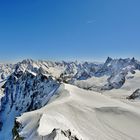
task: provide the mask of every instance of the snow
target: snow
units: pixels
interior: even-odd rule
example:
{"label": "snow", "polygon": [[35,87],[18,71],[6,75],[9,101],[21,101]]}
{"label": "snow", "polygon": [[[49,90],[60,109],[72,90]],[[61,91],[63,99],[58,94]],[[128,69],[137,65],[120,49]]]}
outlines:
{"label": "snow", "polygon": [[[23,72],[20,77],[17,77],[15,76],[17,75],[19,76],[19,73],[13,73],[9,78],[5,84],[5,89],[8,89],[4,91],[5,96],[3,97],[1,102],[2,104],[2,110],[0,110],[0,121],[2,124],[2,129],[0,132],[0,139],[5,140],[11,140],[12,138],[12,130],[14,126],[15,118],[16,117],[20,115],[21,113],[32,110],[40,108],[45,105],[46,105],[50,98],[54,95],[57,90],[59,86],[59,84],[50,77],[45,77],[44,75],[40,74],[37,75],[31,72],[31,73],[28,71]],[[16,80],[13,79],[15,78]]]}
{"label": "snow", "polygon": [[[135,108],[133,105],[125,103],[119,100],[111,98],[108,96],[103,95],[96,92],[84,90],[79,88],[72,85],[65,84],[61,88],[58,93],[56,99],[49,102],[49,104],[42,108],[33,112],[25,113],[20,117],[19,116],[17,120],[22,124],[23,128],[20,132],[21,136],[25,137],[25,140],[31,140],[29,139],[37,140],[41,140],[43,136],[44,138],[48,136],[52,132],[54,128],[64,130],[70,129],[79,139],[88,140],[98,139],[99,140],[108,140],[119,139],[126,140],[124,139],[131,140],[139,140],[140,134],[139,135],[140,125],[140,112],[139,108]],[[58,140],[62,140],[59,137]],[[29,128],[30,125],[30,130]]]}
{"label": "snow", "polygon": [[0,84],[0,111],[1,109],[1,98],[5,95],[3,93],[3,89],[1,87],[4,85],[5,81],[1,81]]}
{"label": "snow", "polygon": [[[136,89],[139,89],[140,73],[140,63],[134,59],[116,59],[108,58],[104,64],[98,65],[94,63],[85,62],[81,63],[75,62],[65,62],[39,61],[35,61],[28,59],[13,65],[0,64],[0,87],[6,82],[8,81],[8,77],[14,75],[12,80],[8,82],[7,88],[9,89],[7,95],[9,97],[9,101],[4,105],[5,109],[0,115],[0,119],[3,123],[2,131],[0,131],[0,140],[11,140],[12,136],[11,131],[14,125],[15,117],[18,116],[17,120],[21,123],[22,127],[19,130],[19,134],[26,140],[40,140],[44,139],[49,140],[69,140],[69,138],[62,134],[62,131],[70,130],[72,136],[76,136],[79,140],[116,140],[139,140],[140,136],[139,132],[140,128],[140,100],[128,100],[127,97],[131,95]],[[20,113],[27,111],[27,104],[33,102],[33,106],[30,111],[23,114]],[[109,84],[113,85],[112,90],[101,90],[104,86]],[[63,84],[59,87],[58,81],[68,82],[74,85]],[[49,81],[44,82],[41,79],[40,75],[48,77]],[[2,88],[0,88],[0,98],[5,95]],[[18,76],[23,73],[27,73],[22,78],[18,79]],[[54,86],[54,82],[58,84],[58,86]],[[33,86],[34,81],[37,85]],[[16,80],[14,81],[15,76],[17,76]],[[27,92],[24,91],[27,87]],[[29,98],[34,95],[34,98]],[[9,108],[11,104],[13,107]],[[32,79],[31,77],[37,77]],[[115,87],[120,89],[114,89]],[[18,110],[14,107],[18,107]],[[21,112],[17,112],[20,110],[21,108]]]}
{"label": "snow", "polygon": [[12,135],[11,131],[8,130],[12,130],[13,126],[14,126],[15,116],[18,115],[16,111],[15,112],[15,108],[14,108],[10,111],[8,104],[5,111],[5,112],[9,112],[8,113],[7,115],[6,113],[2,115],[0,113],[1,117],[1,120],[3,120],[4,124],[1,131],[0,132],[0,139],[3,140],[11,140],[12,139]]}
{"label": "snow", "polygon": [[48,70],[48,72],[54,76],[54,77],[59,78],[60,76],[63,72],[65,68],[64,67],[60,68],[62,67],[50,67]]}
{"label": "snow", "polygon": [[126,80],[123,86],[119,89],[114,89],[109,91],[105,91],[104,94],[108,95],[114,98],[117,98],[125,100],[126,102],[125,98],[126,100],[126,97],[130,96],[136,89],[140,88],[140,83],[139,85],[140,79],[140,71],[136,70],[135,73],[135,74],[128,73],[127,77],[132,77],[134,78],[126,79]]}
{"label": "snow", "polygon": [[98,77],[92,77],[86,80],[77,80],[74,82],[74,86],[75,85],[81,88],[95,90],[95,88],[98,89],[96,88],[100,88],[104,86],[107,82],[107,80],[109,77],[105,75],[106,76]]}

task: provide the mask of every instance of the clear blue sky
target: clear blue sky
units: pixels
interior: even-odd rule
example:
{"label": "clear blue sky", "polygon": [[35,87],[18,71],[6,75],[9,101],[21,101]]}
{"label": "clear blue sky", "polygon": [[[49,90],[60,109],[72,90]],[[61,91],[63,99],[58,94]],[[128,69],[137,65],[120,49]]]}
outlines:
{"label": "clear blue sky", "polygon": [[0,60],[2,61],[6,60],[6,61],[22,59],[27,58],[39,59],[68,60],[76,60],[74,59],[83,60],[104,60],[107,56],[116,57],[130,57],[134,56],[140,60],[140,0],[0,0]]}

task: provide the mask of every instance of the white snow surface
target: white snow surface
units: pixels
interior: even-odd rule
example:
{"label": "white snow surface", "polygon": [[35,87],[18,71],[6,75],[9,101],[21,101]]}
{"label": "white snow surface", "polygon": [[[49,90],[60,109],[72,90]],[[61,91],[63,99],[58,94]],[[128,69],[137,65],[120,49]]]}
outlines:
{"label": "white snow surface", "polygon": [[136,89],[140,88],[140,83],[139,85],[140,81],[140,71],[136,70],[135,72],[137,73],[133,74],[129,73],[128,74],[126,78],[126,80],[124,84],[120,89],[116,89],[105,91],[104,94],[111,96],[113,98],[117,98],[125,101],[125,102],[129,100],[126,100],[126,97],[130,96]]}
{"label": "white snow surface", "polygon": [[[66,130],[70,129],[72,133],[79,139],[86,140],[140,140],[140,134],[139,132],[140,128],[140,112],[139,108],[127,103],[125,103],[120,100],[114,99],[109,96],[106,96],[93,91],[88,91],[69,84],[65,84],[60,87],[58,92],[49,103],[49,104],[38,110],[23,114],[22,116],[17,118],[17,121],[22,124],[22,128],[20,131],[20,135],[26,139],[24,140],[42,140],[43,138],[47,140],[52,140],[50,135],[54,129]],[[62,133],[58,133],[54,138],[56,140],[66,140],[68,139],[60,134]]]}
{"label": "white snow surface", "polygon": [[106,83],[107,85],[107,80],[109,77],[105,75],[106,76],[98,77],[94,77],[94,76],[88,79],[84,80],[77,80],[74,82],[74,86],[75,85],[81,88],[88,89],[95,91],[98,90],[96,91],[100,90],[100,88],[104,86]]}
{"label": "white snow surface", "polygon": [[[96,65],[93,63],[83,62],[85,63],[69,62],[70,63],[64,62],[38,61],[28,60],[23,60],[23,61],[13,65],[1,64],[0,67],[0,99],[4,95],[2,86],[11,74],[15,71],[21,73],[19,71],[28,72],[35,76],[42,74],[47,76],[47,77],[51,76],[54,81],[56,80],[66,82],[74,85],[62,84],[58,91],[56,95],[53,96],[46,106],[44,102],[44,98],[42,98],[42,108],[31,112],[26,112],[16,119],[21,123],[22,126],[19,130],[19,134],[26,140],[71,140],[63,134],[62,135],[62,131],[70,130],[73,136],[75,136],[80,140],[140,140],[140,134],[139,132],[140,128],[140,100],[129,100],[125,98],[129,96],[136,90],[140,88],[140,62],[134,59],[114,59],[108,58],[104,64],[100,65]],[[15,116],[19,116],[19,111],[16,115],[16,109],[13,107],[10,114],[9,110],[9,106],[11,102],[8,102],[6,106],[5,114],[1,115],[0,118],[4,123],[2,130],[0,133],[0,140],[12,140],[12,134],[8,132],[13,128],[14,124]],[[101,90],[104,85],[108,85],[108,81],[112,85],[118,86],[117,89],[109,88],[113,90]],[[27,102],[28,98],[19,98],[17,104],[24,109],[27,106],[21,102],[23,101]],[[25,79],[19,83],[21,84],[26,80]],[[48,95],[52,95],[51,91]],[[18,95],[22,97],[22,93]],[[40,88],[37,90],[41,92]],[[56,131],[52,130],[56,129]],[[6,135],[6,137],[2,136]],[[87,91],[92,90],[94,91]]]}

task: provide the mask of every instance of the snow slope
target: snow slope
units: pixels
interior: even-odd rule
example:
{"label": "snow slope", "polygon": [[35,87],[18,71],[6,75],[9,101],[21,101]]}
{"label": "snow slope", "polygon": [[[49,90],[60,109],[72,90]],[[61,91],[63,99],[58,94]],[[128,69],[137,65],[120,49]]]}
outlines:
{"label": "snow slope", "polygon": [[[140,62],[134,59],[113,59],[108,57],[104,64],[97,64],[90,62],[63,62],[41,61],[43,60],[35,61],[30,59],[24,60],[15,64],[0,64],[0,130],[0,140],[12,140],[12,129],[14,126],[15,117],[18,117],[18,120],[21,124],[17,130],[21,136],[28,140],[38,140],[42,139],[53,140],[75,140],[80,139],[87,140],[91,140],[95,139],[104,140],[118,139],[127,140],[131,139],[138,140],[140,136],[138,132],[140,124],[140,110],[139,112],[140,105],[140,101],[138,97],[137,100],[129,100],[129,96],[139,89],[140,73]],[[63,83],[70,83],[68,84],[61,84]],[[79,88],[81,88],[87,89],[85,90]]]}
{"label": "snow slope", "polygon": [[28,71],[22,71],[18,72],[15,72],[9,76],[3,87],[4,89],[3,94],[6,95],[1,98],[0,115],[0,140],[11,140],[12,138],[12,130],[14,126],[15,119],[18,115],[19,117],[21,113],[27,112],[38,109],[47,104],[51,97],[54,95],[58,88],[60,84],[55,80],[53,80],[53,78],[49,76],[43,75],[42,73],[34,74]]}
{"label": "snow slope", "polygon": [[105,75],[101,77],[94,77],[94,76],[85,80],[78,80],[74,81],[74,83],[73,84],[81,88],[89,90],[97,91],[101,92],[101,88],[106,84],[107,84],[107,80],[109,77]]}
{"label": "snow slope", "polygon": [[[80,140],[121,140],[140,140],[140,134],[139,132],[140,128],[140,110],[131,105],[129,105],[118,100],[110,98],[96,92],[84,90],[74,86],[66,84],[62,85],[61,86],[57,94],[49,103],[49,104],[38,110],[27,113],[25,113],[20,117],[16,120],[22,124],[19,130],[19,134],[26,140],[40,140],[44,139],[49,140],[70,140],[64,136],[62,132],[69,129],[73,135],[74,135]],[[55,131],[55,135],[54,132],[55,129],[60,131]]]}
{"label": "snow slope", "polygon": [[114,98],[120,98],[125,99],[133,93],[136,89],[140,88],[140,83],[139,85],[140,81],[140,72],[138,69],[137,71],[136,69],[135,74],[128,73],[127,78],[126,76],[126,80],[123,86],[119,89],[115,89],[109,90],[104,92],[104,94],[108,95]]}

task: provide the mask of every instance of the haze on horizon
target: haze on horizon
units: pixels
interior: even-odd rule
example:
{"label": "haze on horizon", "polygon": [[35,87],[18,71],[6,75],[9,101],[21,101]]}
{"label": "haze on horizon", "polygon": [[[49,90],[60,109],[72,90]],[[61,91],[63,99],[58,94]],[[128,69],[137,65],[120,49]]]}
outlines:
{"label": "haze on horizon", "polygon": [[0,1],[0,61],[15,61],[27,58],[38,59],[61,60],[78,60],[103,61],[109,56],[115,58],[119,58],[136,57],[136,59],[140,59],[139,53],[140,51],[140,9],[140,0],[131,1],[133,0],[119,0],[115,1],[109,0],[103,1],[105,0],[58,0],[44,0],[40,1],[36,0],[11,0],[6,0],[4,1]]}

